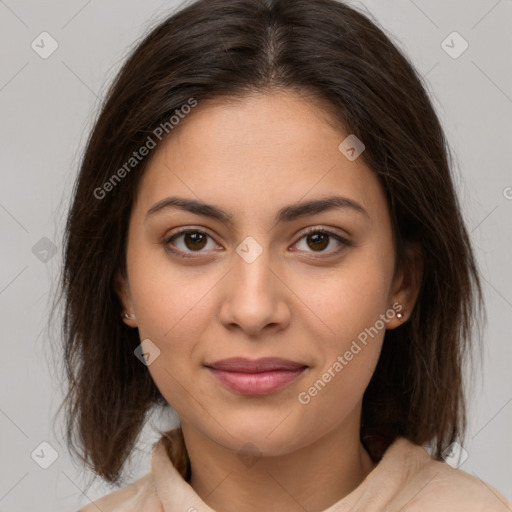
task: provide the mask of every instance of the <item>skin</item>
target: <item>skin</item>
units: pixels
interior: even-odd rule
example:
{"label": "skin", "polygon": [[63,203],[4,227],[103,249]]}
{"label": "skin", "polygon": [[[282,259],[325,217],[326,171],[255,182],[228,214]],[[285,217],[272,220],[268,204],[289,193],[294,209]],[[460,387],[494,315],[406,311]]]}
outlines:
{"label": "skin", "polygon": [[[350,162],[337,147],[348,134],[335,124],[321,104],[289,91],[277,91],[245,97],[240,103],[212,100],[198,104],[154,153],[140,184],[130,219],[127,250],[127,277],[121,281],[119,294],[126,310],[134,318],[123,321],[139,330],[141,340],[150,339],[161,353],[147,368],[162,394],[179,415],[192,469],[191,485],[210,507],[225,512],[323,510],[345,496],[360,484],[375,466],[359,439],[362,396],[375,369],[386,329],[394,329],[407,319],[417,297],[421,269],[419,263],[394,271],[395,258],[390,216],[384,192],[377,178],[360,157]],[[203,365],[208,362],[236,356],[254,359],[266,356],[281,357],[306,364],[309,369],[285,387],[265,396],[243,396],[225,388]],[[397,301],[403,306],[403,319],[386,318],[386,326],[307,404],[300,404],[298,394],[313,385],[364,330],[374,324]],[[274,215],[283,206],[334,194],[349,197],[364,207],[367,216],[349,208],[333,209],[276,225]],[[170,195],[200,200],[228,211],[233,217],[233,225],[171,207],[147,216],[148,209]],[[199,244],[182,235],[173,241],[174,247],[194,256],[188,260],[166,252],[165,241],[179,228],[196,228],[210,235]],[[348,247],[328,236],[319,250],[303,232],[310,227],[324,228],[349,240]],[[261,255],[249,264],[235,250],[248,235],[254,238],[262,249]],[[255,457],[245,464],[243,455]]]}

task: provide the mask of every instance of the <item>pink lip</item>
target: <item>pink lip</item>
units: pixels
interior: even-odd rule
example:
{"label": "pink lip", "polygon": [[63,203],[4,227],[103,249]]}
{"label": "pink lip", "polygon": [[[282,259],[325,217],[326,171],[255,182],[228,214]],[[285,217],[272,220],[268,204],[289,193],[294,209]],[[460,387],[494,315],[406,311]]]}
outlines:
{"label": "pink lip", "polygon": [[219,361],[205,365],[214,376],[223,384],[230,389],[239,393],[249,395],[261,395],[268,394],[285,386],[303,373],[307,366],[303,364],[288,360],[277,358],[263,358],[256,360],[251,360],[243,358],[232,358]]}

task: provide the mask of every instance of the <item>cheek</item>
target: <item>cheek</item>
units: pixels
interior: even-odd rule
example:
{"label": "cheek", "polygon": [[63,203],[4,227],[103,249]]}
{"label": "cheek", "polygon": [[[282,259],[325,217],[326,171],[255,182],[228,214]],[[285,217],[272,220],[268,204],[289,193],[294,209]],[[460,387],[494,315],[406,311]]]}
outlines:
{"label": "cheek", "polygon": [[131,290],[141,336],[152,339],[158,340],[167,345],[169,340],[179,338],[185,346],[187,338],[193,338],[208,318],[206,308],[209,298],[208,293],[215,285],[215,276],[205,274],[204,270],[194,269],[190,267],[184,270],[177,265],[170,262],[163,249],[158,248],[146,253],[133,253],[131,262],[130,277]]}
{"label": "cheek", "polygon": [[[306,436],[309,429],[316,429],[317,435],[325,434],[349,416],[361,400],[373,374],[378,361],[385,333],[385,324],[380,316],[387,312],[386,294],[382,289],[385,283],[376,278],[360,286],[364,280],[353,274],[337,283],[340,286],[329,288],[329,294],[333,299],[331,306],[320,309],[324,321],[330,328],[329,335],[315,338],[320,341],[314,344],[318,366],[314,367],[296,397],[303,420],[300,427]],[[319,427],[317,420],[320,417],[324,419]]]}
{"label": "cheek", "polygon": [[346,263],[329,276],[319,281],[308,303],[311,310],[322,320],[309,324],[318,326],[316,334],[311,333],[317,341],[314,345],[315,359],[318,364],[301,390],[302,396],[297,397],[300,403],[309,409],[309,413],[322,414],[333,404],[339,404],[326,416],[335,421],[340,418],[360,400],[371,378],[378,360],[385,332],[385,323],[382,317],[391,316],[387,299],[391,283],[392,261],[382,257],[375,251],[359,251],[357,258],[347,258]]}
{"label": "cheek", "polygon": [[323,344],[317,343],[316,347],[324,352],[341,353],[348,349],[352,341],[362,333],[361,338],[368,329],[374,330],[375,325],[378,330],[384,332],[380,317],[389,308],[388,297],[392,279],[392,260],[384,257],[371,247],[350,254],[338,267],[327,274],[325,272],[300,278],[294,282],[294,290],[308,308],[303,309],[307,316],[310,329],[316,331],[316,339],[324,339]]}
{"label": "cheek", "polygon": [[137,290],[134,295],[137,301],[137,318],[141,334],[149,338],[153,337],[165,343],[169,340],[179,338],[185,343],[188,338],[194,338],[208,319],[208,298],[205,294],[202,281],[195,281],[196,289],[186,288],[174,280],[168,287],[162,287],[163,281],[152,287],[146,283],[145,288]]}
{"label": "cheek", "polygon": [[[369,347],[351,348],[355,353],[350,361],[346,357],[346,351],[333,357],[326,366],[318,370],[308,383],[300,391],[296,398],[297,406],[301,420],[297,425],[298,431],[296,435],[298,439],[311,437],[317,439],[330,432],[349,418],[357,425],[359,421],[359,412],[358,405],[361,401],[372,375],[379,356],[381,341],[376,338]],[[323,419],[319,423],[318,418]],[[348,352],[353,353],[349,348]]]}
{"label": "cheek", "polygon": [[196,275],[192,272],[180,272],[161,258],[151,260],[147,256],[133,252],[129,261],[130,287],[138,325],[140,341],[148,339],[154,343],[160,352],[158,357],[147,367],[156,385],[169,403],[178,410],[180,402],[186,394],[182,390],[190,388],[190,375],[199,364],[201,355],[197,349],[204,337],[211,314],[211,296],[208,292],[215,284],[216,280],[211,276]]}

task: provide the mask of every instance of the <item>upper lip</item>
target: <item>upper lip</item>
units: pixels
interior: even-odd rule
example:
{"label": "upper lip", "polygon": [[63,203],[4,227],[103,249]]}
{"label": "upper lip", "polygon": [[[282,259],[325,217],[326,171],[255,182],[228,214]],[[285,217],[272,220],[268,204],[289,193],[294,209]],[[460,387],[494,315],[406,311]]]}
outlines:
{"label": "upper lip", "polygon": [[237,357],[233,358],[225,359],[206,364],[207,367],[220,370],[243,373],[258,373],[281,370],[297,370],[307,367],[307,365],[293,361],[285,359],[273,357],[266,357],[254,360],[247,359],[242,357]]}

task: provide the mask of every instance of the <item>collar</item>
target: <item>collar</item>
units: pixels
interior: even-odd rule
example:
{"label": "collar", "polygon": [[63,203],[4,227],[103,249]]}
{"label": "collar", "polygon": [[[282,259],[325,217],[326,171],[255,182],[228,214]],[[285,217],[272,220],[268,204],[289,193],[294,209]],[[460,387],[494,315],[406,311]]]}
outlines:
{"label": "collar", "polygon": [[[348,512],[372,503],[377,495],[380,502],[386,503],[393,498],[411,475],[430,458],[424,448],[413,444],[404,438],[397,438],[384,454],[381,460],[366,477],[360,485],[346,496],[321,512]],[[151,465],[151,472],[153,476],[157,493],[162,505],[163,512],[216,512],[205,503],[174,466],[168,455],[161,438],[154,446]]]}

